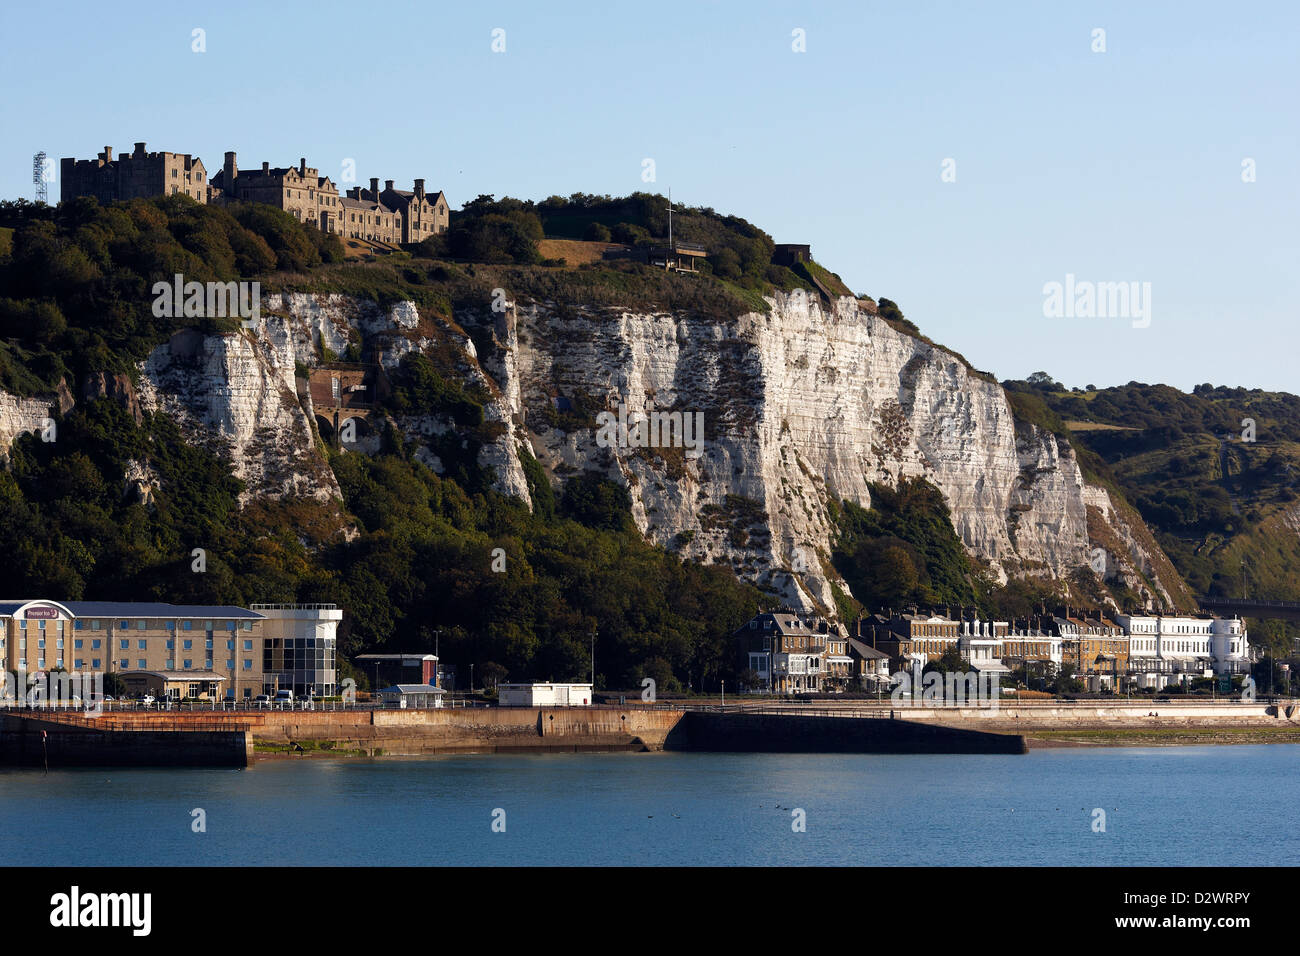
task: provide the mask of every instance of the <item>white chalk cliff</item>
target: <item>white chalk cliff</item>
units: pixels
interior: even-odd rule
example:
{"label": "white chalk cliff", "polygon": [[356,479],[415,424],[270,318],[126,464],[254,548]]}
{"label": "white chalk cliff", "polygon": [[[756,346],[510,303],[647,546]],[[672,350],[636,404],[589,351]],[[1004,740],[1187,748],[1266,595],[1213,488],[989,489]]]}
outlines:
{"label": "white chalk cliff", "polygon": [[[1050,574],[1062,578],[1103,558],[1105,573],[1167,601],[1185,587],[1136,513],[1116,507],[1107,491],[1086,483],[1071,448],[1055,436],[1016,422],[1001,386],[973,372],[955,354],[906,334],[844,297],[827,310],[815,296],[798,293],[769,298],[770,309],[725,320],[687,313],[636,312],[563,303],[511,303],[507,311],[444,318],[424,314],[408,301],[385,308],[339,295],[298,294],[266,296],[258,327],[223,336],[183,331],[140,363],[136,387],[142,408],[174,416],[194,439],[224,446],[250,497],[336,499],[341,495],[314,428],[310,396],[294,369],[319,365],[324,348],[340,355],[353,341],[391,370],[409,350],[424,350],[489,395],[485,418],[497,424],[478,461],[494,470],[497,490],[529,501],[521,455],[534,454],[559,487],[567,476],[593,470],[628,486],[636,524],[648,538],[694,560],[719,562],[797,605],[833,613],[832,583],[844,588],[826,559],[835,530],[826,504],[836,498],[870,506],[869,483],[923,475],[946,496],[957,535],[973,555],[988,561],[995,575]],[[594,410],[616,410],[703,412],[706,434],[698,458],[675,449],[610,448],[598,444]],[[0,448],[45,417],[50,404],[0,394]],[[391,420],[409,439],[443,435],[456,426],[434,413]],[[480,355],[466,330],[478,327],[492,354]],[[436,453],[424,447],[415,456],[439,470]]]}

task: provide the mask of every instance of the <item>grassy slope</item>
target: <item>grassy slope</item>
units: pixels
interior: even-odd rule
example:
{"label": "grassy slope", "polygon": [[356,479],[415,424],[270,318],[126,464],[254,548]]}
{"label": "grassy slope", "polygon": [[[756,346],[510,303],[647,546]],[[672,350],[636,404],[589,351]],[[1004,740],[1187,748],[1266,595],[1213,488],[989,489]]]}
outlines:
{"label": "grassy slope", "polygon": [[[1189,396],[1163,386],[1131,385],[1087,394],[1052,390],[1043,397],[1060,415],[1085,421],[1090,429],[1072,429],[1076,443],[1094,452],[1136,507],[1191,588],[1199,595],[1249,596],[1300,601],[1300,534],[1296,529],[1300,508],[1300,396],[1223,388]],[[1242,419],[1256,420],[1256,442],[1242,441]]]}

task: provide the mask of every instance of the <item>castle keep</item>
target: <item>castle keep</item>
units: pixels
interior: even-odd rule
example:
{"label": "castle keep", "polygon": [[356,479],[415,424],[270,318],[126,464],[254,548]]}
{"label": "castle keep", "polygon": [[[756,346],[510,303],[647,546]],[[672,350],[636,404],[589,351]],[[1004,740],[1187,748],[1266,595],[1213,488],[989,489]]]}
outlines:
{"label": "castle keep", "polygon": [[61,199],[65,201],[80,196],[92,196],[104,204],[111,201],[183,193],[201,203],[209,203],[215,196],[201,160],[188,154],[165,152],[146,152],[145,142],[137,142],[133,151],[114,158],[112,146],[106,146],[95,160],[79,160],[64,157],[61,161]]}
{"label": "castle keep", "polygon": [[449,224],[449,206],[442,192],[426,193],[425,179],[416,179],[412,191],[397,190],[390,179],[380,191],[377,178],[370,179],[370,189],[352,188],[342,197],[335,183],[301,158],[297,167],[272,167],[266,162],[251,170],[239,170],[235,151],[226,152],[222,168],[210,178],[200,158],[186,154],[146,151],[143,143],[114,159],[113,148],[107,145],[95,160],[61,159],[61,200],[90,195],[102,203],[162,195],[184,194],[203,204],[236,201],[258,202],[274,206],[319,229],[343,237],[390,244],[413,243],[445,231]]}

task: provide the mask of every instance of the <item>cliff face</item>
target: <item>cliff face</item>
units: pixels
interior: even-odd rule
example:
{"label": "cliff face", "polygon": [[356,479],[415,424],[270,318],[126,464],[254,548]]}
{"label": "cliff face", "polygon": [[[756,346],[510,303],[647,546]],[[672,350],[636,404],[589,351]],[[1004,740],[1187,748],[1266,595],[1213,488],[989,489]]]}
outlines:
{"label": "cliff face", "polygon": [[[956,532],[972,554],[988,561],[995,575],[1046,574],[1062,577],[1089,565],[1140,590],[1180,602],[1185,588],[1137,514],[1116,508],[1106,490],[1087,485],[1070,446],[1031,426],[1016,423],[1001,387],[972,372],[953,354],[901,332],[844,297],[827,311],[817,299],[799,293],[770,299],[771,310],[723,321],[693,314],[639,313],[553,302],[459,317],[460,325],[401,302],[390,309],[336,295],[268,295],[259,328],[228,335],[178,334],[140,365],[136,391],[141,408],[174,416],[194,439],[226,447],[250,497],[336,499],[341,495],[311,421],[316,411],[295,366],[318,366],[323,347],[341,354],[352,341],[390,370],[412,349],[437,357],[437,366],[487,391],[486,419],[496,424],[478,462],[493,469],[498,490],[529,501],[521,455],[534,454],[557,483],[582,472],[596,471],[629,487],[635,522],[647,537],[694,560],[721,562],[797,606],[833,611],[832,583],[844,586],[824,559],[835,531],[826,505],[833,497],[870,506],[869,483],[922,475],[941,489],[950,507]],[[643,448],[602,441],[595,415],[621,411],[634,428],[638,413],[669,412],[703,416],[703,440],[698,447]],[[0,443],[43,420],[50,405],[0,395]],[[450,420],[429,413],[387,420],[411,439],[426,440],[455,430]],[[382,422],[370,421],[356,449],[374,448]],[[442,465],[428,445],[415,453],[437,471]],[[474,341],[491,343],[490,354],[480,355]]]}
{"label": "cliff face", "polygon": [[[297,367],[316,368],[326,350],[340,355],[352,342],[361,343],[390,372],[408,351],[438,352],[465,382],[479,384],[493,395],[485,417],[502,423],[502,434],[482,447],[478,463],[494,468],[498,490],[527,499],[527,484],[517,451],[514,425],[494,383],[479,366],[471,340],[461,328],[440,319],[422,316],[413,303],[401,302],[384,311],[375,304],[338,295],[269,294],[257,328],[228,335],[204,335],[190,331],[179,333],[166,345],[158,347],[140,367],[140,402],[149,411],[163,411],[180,421],[196,439],[224,448],[230,454],[237,476],[247,483],[246,497],[306,497],[325,502],[342,496],[310,421],[315,415],[309,391],[295,375]],[[436,415],[410,415],[391,421],[409,438],[419,441],[449,432],[451,424]],[[383,422],[377,419],[360,424],[354,449],[363,452],[375,448]],[[437,456],[423,447],[415,455],[439,471]]]}
{"label": "cliff face", "polygon": [[21,434],[30,432],[40,434],[44,421],[53,414],[54,402],[50,400],[22,398],[0,391],[0,463],[7,462],[9,455],[9,450],[14,440]]}
{"label": "cliff face", "polygon": [[[1111,507],[1102,514],[1097,536],[1090,534],[1087,504],[1108,496],[1086,484],[1072,450],[1053,435],[1016,423],[1001,387],[972,373],[955,355],[898,331],[843,297],[827,312],[815,298],[796,294],[773,298],[769,314],[751,313],[725,323],[688,315],[646,314],[537,306],[498,317],[495,326],[498,355],[487,364],[526,422],[537,457],[557,477],[595,469],[625,482],[632,494],[634,518],[647,536],[695,560],[724,562],[797,605],[833,608],[830,582],[838,580],[821,559],[834,532],[825,504],[830,496],[870,505],[869,483],[922,475],[940,488],[949,504],[957,534],[972,553],[989,561],[996,575],[1045,572],[1059,577],[1093,564],[1098,547],[1108,552],[1107,576],[1126,575],[1141,589],[1149,582],[1165,599],[1183,587],[1149,532],[1138,537]],[[704,412],[706,438],[698,457],[674,450],[601,447],[594,427],[566,429],[549,410],[620,408],[628,413],[663,411]]]}

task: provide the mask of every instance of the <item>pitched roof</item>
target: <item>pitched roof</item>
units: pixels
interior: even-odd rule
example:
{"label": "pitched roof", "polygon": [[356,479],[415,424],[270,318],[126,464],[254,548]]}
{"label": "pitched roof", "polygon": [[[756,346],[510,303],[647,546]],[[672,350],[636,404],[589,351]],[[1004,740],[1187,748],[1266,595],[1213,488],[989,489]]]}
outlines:
{"label": "pitched roof", "polygon": [[76,617],[167,618],[225,618],[262,619],[264,615],[247,609],[233,606],[175,605],[167,603],[138,602],[74,601],[61,603]]}
{"label": "pitched roof", "polygon": [[362,209],[372,211],[377,211],[390,214],[394,211],[383,205],[383,204],[368,200],[357,199],[345,196],[340,198],[340,203],[343,207],[348,208]]}
{"label": "pitched roof", "polygon": [[889,655],[853,638],[848,638],[849,647],[860,656],[868,660],[885,660],[889,659]]}
{"label": "pitched roof", "polygon": [[444,689],[432,685],[424,684],[397,684],[381,690],[377,693],[384,694],[430,694],[441,695],[445,694]]}

